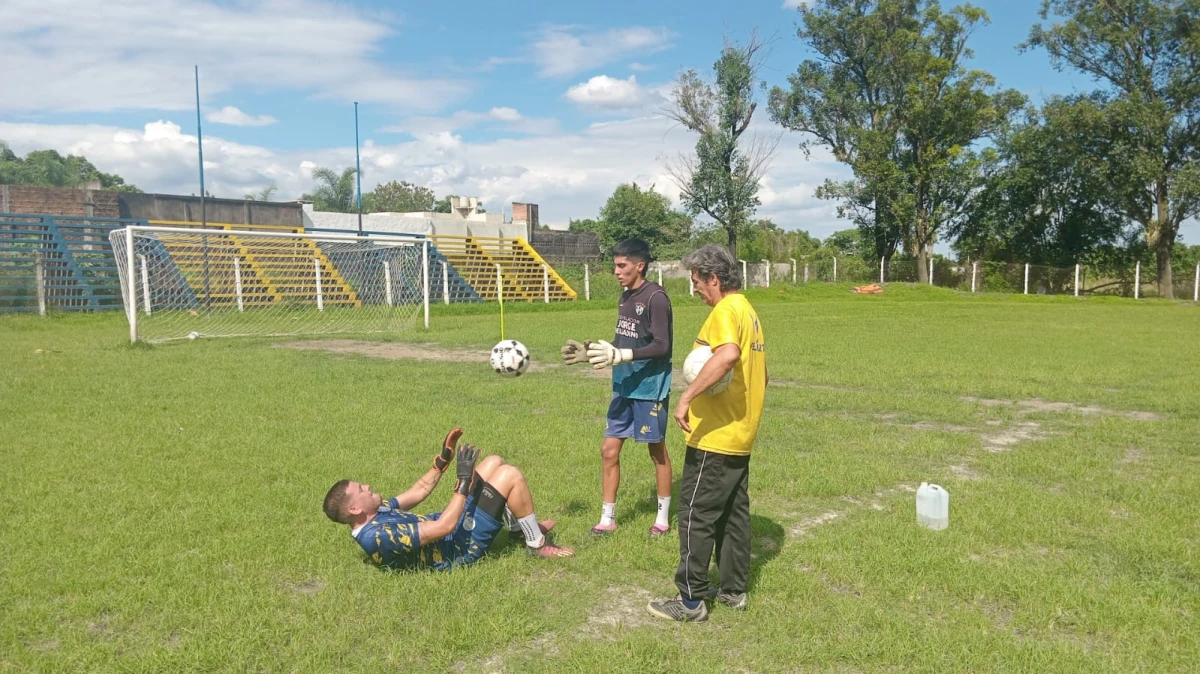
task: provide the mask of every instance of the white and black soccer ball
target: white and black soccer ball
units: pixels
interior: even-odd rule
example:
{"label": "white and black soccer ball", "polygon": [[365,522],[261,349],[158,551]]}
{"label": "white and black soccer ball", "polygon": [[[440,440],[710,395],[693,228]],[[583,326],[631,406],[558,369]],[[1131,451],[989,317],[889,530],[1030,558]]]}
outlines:
{"label": "white and black soccer ball", "polygon": [[[683,372],[685,382],[688,386],[694,381],[704,366],[712,356],[712,351],[710,347],[701,345],[692,350],[684,361]],[[732,379],[733,371],[731,370],[706,391],[706,395],[716,395],[726,390]]]}
{"label": "white and black soccer ball", "polygon": [[494,371],[500,375],[513,377],[520,376],[528,369],[530,362],[530,353],[527,347],[517,340],[503,340],[493,347],[490,357],[490,364]]}

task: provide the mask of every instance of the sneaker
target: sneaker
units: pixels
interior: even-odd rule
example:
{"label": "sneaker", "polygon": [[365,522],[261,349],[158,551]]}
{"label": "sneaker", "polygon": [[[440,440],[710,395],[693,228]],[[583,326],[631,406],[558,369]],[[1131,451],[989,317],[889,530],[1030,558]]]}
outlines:
{"label": "sneaker", "polygon": [[616,531],[617,526],[614,522],[613,524],[598,524],[590,530],[589,535],[594,536],[606,536]]}
{"label": "sneaker", "polygon": [[649,537],[654,538],[662,537],[670,531],[669,526],[663,525],[654,524],[649,531]]}
{"label": "sneaker", "polygon": [[747,593],[727,593],[719,591],[714,588],[707,593],[709,598],[731,609],[738,610],[746,610],[748,602]]}
{"label": "sneaker", "polygon": [[708,612],[706,604],[702,601],[696,609],[688,609],[679,595],[674,598],[650,602],[646,607],[648,612],[656,617],[679,622],[699,622],[708,620]]}
{"label": "sneaker", "polygon": [[537,548],[527,547],[527,552],[531,555],[542,558],[556,558],[573,557],[574,553],[573,549],[555,545],[546,539],[541,546]]}

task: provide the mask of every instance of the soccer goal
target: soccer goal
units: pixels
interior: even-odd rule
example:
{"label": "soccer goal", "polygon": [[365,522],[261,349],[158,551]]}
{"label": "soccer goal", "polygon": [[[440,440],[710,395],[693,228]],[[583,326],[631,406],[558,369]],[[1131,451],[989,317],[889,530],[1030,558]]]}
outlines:
{"label": "soccer goal", "polygon": [[129,323],[131,341],[159,342],[196,337],[271,336],[314,334],[396,332],[411,329],[423,311],[425,328],[429,326],[429,242],[421,235],[368,235],[225,230],[184,227],[131,226],[111,232],[110,237],[119,270],[123,301]]}

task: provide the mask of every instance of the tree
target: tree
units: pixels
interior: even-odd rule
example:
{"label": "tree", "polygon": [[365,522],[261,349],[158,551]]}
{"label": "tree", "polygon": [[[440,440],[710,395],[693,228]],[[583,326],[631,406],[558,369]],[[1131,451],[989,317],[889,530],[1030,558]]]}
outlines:
{"label": "tree", "polygon": [[1108,88],[1073,100],[1091,126],[1094,142],[1091,149],[1105,160],[1112,205],[1126,217],[1142,226],[1147,244],[1155,252],[1160,297],[1173,298],[1172,254],[1180,223],[1200,212],[1200,1],[1185,0],[1044,0],[1040,13],[1042,19],[1056,18],[1050,26],[1035,24],[1022,48],[1045,47],[1056,70],[1069,66],[1096,78]]}
{"label": "tree", "polygon": [[99,182],[101,189],[128,192],[142,192],[135,186],[127,183],[118,175],[101,172],[83,156],[69,155],[64,157],[54,150],[33,150],[23,158],[13,153],[7,143],[0,141],[0,184],[5,184],[77,188],[92,182]]}
{"label": "tree", "polygon": [[849,257],[863,257],[865,252],[861,235],[858,229],[848,229],[834,232],[823,243],[824,247],[828,248],[836,252],[838,256]]}
{"label": "tree", "polygon": [[694,70],[685,71],[676,82],[671,95],[671,105],[665,112],[666,116],[699,135],[694,155],[680,155],[677,159],[666,163],[666,169],[681,190],[681,202],[691,215],[707,214],[725,230],[729,249],[737,257],[737,234],[750,220],[760,202],[757,196],[760,180],[767,168],[779,140],[761,136],[743,139],[756,110],[755,91],[758,84],[757,74],[762,64],[762,45],[753,34],[745,47],[726,42],[714,67],[715,79],[712,83],[703,81]]}
{"label": "tree", "polygon": [[406,181],[394,181],[377,185],[374,190],[363,197],[363,206],[364,212],[425,212],[433,209],[435,198],[433,191],[426,187],[415,185]]}
{"label": "tree", "polygon": [[[821,247],[821,242],[804,230],[784,230],[769,219],[762,218],[751,222],[739,234],[739,250],[743,259],[756,261],[765,259],[780,262],[807,255]],[[705,230],[699,230],[703,233],[693,237],[690,247],[716,242]],[[723,234],[723,230],[714,227]]]}
{"label": "tree", "polygon": [[770,97],[771,118],[787,128],[804,132],[799,148],[808,155],[815,144],[828,146],[837,160],[849,165],[855,173],[854,181],[840,182],[828,181],[817,191],[818,198],[839,200],[838,215],[853,220],[873,246],[875,257],[890,258],[903,241],[904,228],[893,205],[904,184],[898,168],[901,109],[909,89],[907,68],[917,50],[923,28],[916,0],[825,0],[799,6],[801,21],[796,33],[816,54],[818,58],[804,61],[789,79],[790,89],[773,88]]}
{"label": "tree", "polygon": [[1125,237],[1126,219],[1107,205],[1109,198],[1103,161],[1088,154],[1092,141],[1087,126],[1079,124],[1079,106],[1063,98],[1053,98],[1038,112],[1030,112],[1025,123],[1012,128],[997,138],[998,161],[969,215],[958,224],[952,233],[957,238],[953,248],[961,254],[978,259],[1057,266],[1068,266],[1087,261],[1109,247],[1120,245]]}
{"label": "tree", "polygon": [[244,195],[245,200],[260,201],[271,201],[271,198],[278,189],[276,185],[272,184],[255,193],[248,193]]}
{"label": "tree", "polygon": [[806,23],[800,34],[822,58],[804,63],[790,81],[792,91],[772,91],[772,115],[787,127],[811,133],[855,170],[856,182],[825,184],[817,196],[842,199],[841,215],[851,215],[882,257],[888,257],[903,240],[917,258],[920,281],[927,280],[926,256],[941,229],[965,215],[982,182],[983,168],[992,157],[968,150],[970,145],[999,131],[1025,100],[1017,91],[993,91],[996,81],[985,72],[964,69],[962,62],[973,56],[966,43],[976,27],[988,21],[985,11],[967,5],[944,13],[935,2],[919,7],[913,0],[824,0],[801,10]]}
{"label": "tree", "polygon": [[302,195],[303,200],[312,201],[315,210],[320,211],[350,213],[357,212],[355,176],[357,171],[352,167],[345,168],[340,175],[328,168],[318,167],[313,170],[312,175],[318,186],[313,192]]}
{"label": "tree", "polygon": [[568,227],[573,231],[593,231],[598,235],[601,249],[607,253],[619,241],[628,238],[641,238],[649,243],[656,257],[673,256],[688,241],[692,224],[691,218],[684,214],[673,210],[669,199],[655,191],[653,185],[644,190],[635,183],[619,185],[600,210],[598,219],[571,220]]}

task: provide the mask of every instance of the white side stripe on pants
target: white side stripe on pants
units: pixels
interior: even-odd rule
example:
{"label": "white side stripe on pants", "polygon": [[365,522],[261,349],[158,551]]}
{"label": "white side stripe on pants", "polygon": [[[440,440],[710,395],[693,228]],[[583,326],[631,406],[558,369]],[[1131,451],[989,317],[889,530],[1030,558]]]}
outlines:
{"label": "white side stripe on pants", "polygon": [[[691,555],[691,540],[692,518],[695,497],[697,492],[707,454],[705,451],[702,456],[696,479],[696,483],[689,503],[687,545],[687,556],[684,560],[684,567],[686,571]],[[690,585],[690,576],[687,580],[689,600],[695,600]]]}

